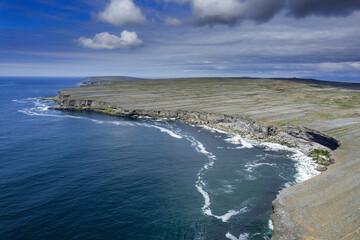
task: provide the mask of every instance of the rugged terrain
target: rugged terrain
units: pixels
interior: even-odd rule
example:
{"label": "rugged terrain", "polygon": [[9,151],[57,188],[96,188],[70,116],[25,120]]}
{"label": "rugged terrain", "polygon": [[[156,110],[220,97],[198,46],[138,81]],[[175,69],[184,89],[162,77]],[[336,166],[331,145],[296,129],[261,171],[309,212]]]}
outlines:
{"label": "rugged terrain", "polygon": [[[106,84],[88,84],[78,88],[60,90],[57,100],[60,104],[56,109],[75,110],[92,110],[122,116],[138,117],[143,116],[173,118],[197,124],[206,124],[233,131],[248,137],[299,147],[309,155],[312,149],[322,150],[336,150],[331,153],[336,162],[325,172],[314,178],[281,191],[277,198],[273,203],[274,211],[272,217],[274,224],[274,239],[360,239],[360,84],[337,84],[307,80],[271,79],[201,78],[192,79],[127,80],[112,82],[107,79]],[[333,159],[328,159],[323,163],[327,165]],[[336,139],[341,140],[340,148]]]}

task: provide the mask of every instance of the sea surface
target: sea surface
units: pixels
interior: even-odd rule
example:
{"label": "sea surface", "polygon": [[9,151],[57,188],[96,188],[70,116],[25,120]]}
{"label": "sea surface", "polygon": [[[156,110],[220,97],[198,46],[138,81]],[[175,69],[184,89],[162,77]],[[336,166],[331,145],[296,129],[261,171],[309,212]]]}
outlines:
{"label": "sea surface", "polygon": [[46,109],[54,104],[38,99],[43,96],[56,96],[59,89],[79,86],[83,79],[79,78],[0,78],[0,239],[141,239],[270,239],[272,234],[270,215],[272,211],[271,203],[281,189],[316,175],[310,162],[299,162],[300,153],[274,144],[260,144],[226,133],[173,121],[142,119],[137,120],[84,112],[63,112]]}

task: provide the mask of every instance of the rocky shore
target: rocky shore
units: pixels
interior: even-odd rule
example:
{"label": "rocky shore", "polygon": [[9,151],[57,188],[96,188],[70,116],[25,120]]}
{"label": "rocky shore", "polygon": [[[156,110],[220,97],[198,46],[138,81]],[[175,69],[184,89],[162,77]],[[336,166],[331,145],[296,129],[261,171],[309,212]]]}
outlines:
{"label": "rocky shore", "polygon": [[[90,111],[103,113],[123,117],[137,118],[142,117],[148,117],[154,119],[165,119],[182,121],[196,125],[203,125],[238,134],[243,137],[250,139],[266,142],[272,142],[299,149],[304,155],[309,155],[312,151],[317,150],[327,153],[336,149],[340,146],[340,142],[334,138],[318,131],[304,127],[287,125],[283,127],[279,127],[272,125],[268,125],[250,118],[239,115],[231,115],[215,113],[183,110],[154,110],[132,109],[125,109],[120,106],[111,103],[93,100],[72,100],[70,95],[64,95],[60,90],[57,98],[47,98],[47,100],[51,100],[60,104],[50,108],[56,110],[85,111]],[[328,165],[334,162],[328,154],[323,154],[318,158],[322,160],[321,165]]]}

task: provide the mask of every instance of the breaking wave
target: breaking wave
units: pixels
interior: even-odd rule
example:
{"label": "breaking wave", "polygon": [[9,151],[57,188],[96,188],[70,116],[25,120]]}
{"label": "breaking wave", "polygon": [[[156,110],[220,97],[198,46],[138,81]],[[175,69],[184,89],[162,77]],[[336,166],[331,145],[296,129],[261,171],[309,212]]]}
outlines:
{"label": "breaking wave", "polygon": [[215,155],[207,151],[201,142],[197,141],[194,137],[191,137],[187,136],[187,138],[191,143],[191,144],[198,152],[207,156],[208,162],[206,162],[200,170],[197,175],[197,180],[195,186],[199,192],[200,192],[204,199],[204,204],[202,208],[202,210],[205,215],[214,217],[223,221],[224,222],[228,222],[228,221],[231,217],[245,212],[248,211],[247,207],[244,207],[239,210],[230,210],[226,213],[222,215],[217,215],[213,214],[211,209],[210,207],[211,203],[209,194],[205,191],[206,184],[203,178],[205,174],[214,164],[216,159]]}

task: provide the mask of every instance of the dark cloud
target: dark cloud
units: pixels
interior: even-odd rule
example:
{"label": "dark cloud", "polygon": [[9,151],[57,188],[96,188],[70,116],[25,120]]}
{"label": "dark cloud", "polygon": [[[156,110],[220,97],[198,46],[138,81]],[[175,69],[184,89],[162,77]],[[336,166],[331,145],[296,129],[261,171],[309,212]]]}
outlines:
{"label": "dark cloud", "polygon": [[360,0],[289,0],[288,3],[289,14],[298,17],[305,17],[310,15],[325,16],[346,16],[352,13],[352,12],[360,9]]}
{"label": "dark cloud", "polygon": [[201,26],[206,25],[222,24],[233,25],[239,22],[246,20],[252,20],[256,22],[265,22],[272,18],[275,14],[282,10],[285,4],[285,0],[250,0],[246,1],[236,0],[189,0],[195,18],[193,22],[194,23]]}
{"label": "dark cloud", "polygon": [[284,4],[284,0],[250,0],[247,9],[246,17],[257,22],[265,22],[269,20],[283,8]]}
{"label": "dark cloud", "polygon": [[[298,18],[314,15],[319,16],[346,16],[355,11],[360,10],[360,0],[183,0],[182,3],[189,2],[194,16],[194,23],[201,26],[206,25],[223,24],[232,25],[245,20],[249,20],[257,22],[265,22],[271,19],[279,12],[284,10],[291,16]],[[180,0],[172,0],[178,2]]]}

